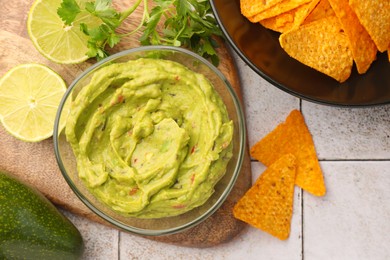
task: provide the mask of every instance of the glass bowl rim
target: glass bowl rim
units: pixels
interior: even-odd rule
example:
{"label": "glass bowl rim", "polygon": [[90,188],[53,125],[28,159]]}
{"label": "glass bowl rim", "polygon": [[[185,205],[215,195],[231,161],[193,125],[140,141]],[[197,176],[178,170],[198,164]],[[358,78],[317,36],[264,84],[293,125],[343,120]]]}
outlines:
{"label": "glass bowl rim", "polygon": [[[246,127],[244,114],[240,100],[229,81],[225,77],[220,70],[204,58],[193,52],[180,47],[157,45],[147,46],[136,47],[118,52],[90,66],[76,77],[67,89],[60,102],[56,115],[53,133],[53,138],[55,157],[60,170],[64,178],[74,193],[90,210],[109,223],[123,230],[136,234],[146,236],[157,236],[174,234],[183,231],[201,223],[219,209],[232,190],[241,171],[244,158],[246,142]],[[123,57],[129,54],[145,51],[159,51],[157,50],[170,51],[174,51],[188,55],[195,59],[200,61],[209,68],[222,80],[232,99],[237,114],[239,133],[239,153],[233,174],[221,195],[211,207],[201,215],[189,222],[176,227],[162,230],[155,230],[133,227],[125,224],[104,213],[92,204],[77,187],[68,175],[60,155],[58,138],[60,133],[59,130],[59,121],[64,105],[73,89],[81,79],[100,66],[118,58]]]}

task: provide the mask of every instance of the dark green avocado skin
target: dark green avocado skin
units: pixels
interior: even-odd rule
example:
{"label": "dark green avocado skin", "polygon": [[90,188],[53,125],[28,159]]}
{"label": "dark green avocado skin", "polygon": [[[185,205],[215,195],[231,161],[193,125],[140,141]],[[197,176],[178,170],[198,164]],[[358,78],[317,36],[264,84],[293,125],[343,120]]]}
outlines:
{"label": "dark green avocado skin", "polygon": [[78,230],[66,217],[62,215],[52,203],[36,190],[18,180],[6,173],[0,171],[0,259],[35,259],[39,260],[52,259],[58,260],[65,259],[80,259],[84,249],[84,245],[82,237]]}

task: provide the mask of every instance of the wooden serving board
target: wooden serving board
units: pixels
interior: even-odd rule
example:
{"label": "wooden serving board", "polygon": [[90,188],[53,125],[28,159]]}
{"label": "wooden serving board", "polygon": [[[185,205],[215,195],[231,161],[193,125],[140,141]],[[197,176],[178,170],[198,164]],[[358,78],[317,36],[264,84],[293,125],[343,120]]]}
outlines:
{"label": "wooden serving board", "polygon": [[[16,176],[36,188],[55,204],[69,211],[97,222],[110,225],[88,209],[75,195],[62,176],[55,159],[53,143],[51,139],[36,143],[28,143],[20,141],[11,136],[0,125],[0,169]],[[47,65],[62,76],[68,85],[74,80],[76,76],[92,64],[92,60],[75,65],[61,65],[51,62],[42,56],[34,47],[28,36],[26,25],[27,15],[33,0],[1,0],[0,16],[0,76],[16,65],[26,63],[39,63]],[[234,189],[220,209],[209,218],[197,226],[178,234],[149,238],[151,239],[173,244],[192,247],[208,247],[228,241],[240,232],[246,226],[241,222],[235,219],[232,214],[232,207],[250,186],[251,182],[251,176],[250,159],[246,150],[246,155],[243,167]],[[239,81],[234,63],[226,46],[222,44],[218,51],[221,61],[219,68],[233,86],[240,98],[241,97]],[[122,40],[120,44],[110,51],[112,53],[138,46],[139,34]],[[121,27],[127,30],[137,27],[137,22],[141,20],[142,8],[138,8],[128,21]],[[135,1],[113,0],[119,11]]]}

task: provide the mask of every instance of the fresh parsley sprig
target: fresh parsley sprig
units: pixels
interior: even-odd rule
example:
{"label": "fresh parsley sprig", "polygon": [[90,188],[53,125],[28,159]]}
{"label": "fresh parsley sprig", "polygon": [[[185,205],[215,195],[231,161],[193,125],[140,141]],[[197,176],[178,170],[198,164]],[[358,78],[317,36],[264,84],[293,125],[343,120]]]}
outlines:
{"label": "fresh parsley sprig", "polygon": [[[220,62],[216,51],[217,43],[213,36],[222,36],[221,31],[217,25],[208,0],[154,0],[156,6],[151,10],[150,17],[146,22],[144,32],[140,39],[142,45],[155,44],[164,44],[176,46],[181,46],[189,48],[206,58],[211,60],[215,66]],[[164,30],[159,34],[157,27],[161,20],[165,20],[164,25]]]}
{"label": "fresh parsley sprig", "polygon": [[[81,12],[87,12],[101,21],[100,25],[92,28],[85,23],[80,23],[80,30],[89,37],[87,45],[89,49],[87,55],[99,59],[109,56],[106,50],[106,44],[112,48],[124,37],[131,35],[137,31],[142,30],[143,34],[139,40],[142,45],[158,45],[156,44],[179,46],[189,48],[200,55],[212,61],[214,65],[218,65],[219,59],[216,50],[218,45],[214,38],[216,36],[222,36],[221,31],[217,25],[212,13],[210,4],[208,0],[154,0],[155,7],[148,12],[148,0],[138,0],[129,8],[122,12],[118,12],[112,5],[112,0],[96,0],[93,2],[88,2],[82,7],[77,4],[76,0],[63,0],[57,12],[66,25],[71,25]],[[126,19],[139,7],[142,1],[144,1],[144,7],[143,16],[137,28],[124,34],[119,34],[115,31],[122,23]],[[158,32],[157,27],[162,24],[163,28],[162,32]]]}
{"label": "fresh parsley sprig", "polygon": [[[79,13],[85,11],[101,20],[101,24],[99,26],[90,28],[86,23],[80,23],[80,30],[85,34],[89,36],[89,39],[87,45],[89,50],[87,54],[90,57],[95,57],[99,59],[109,56],[105,49],[107,44],[112,47],[118,43],[121,39],[122,35],[116,33],[116,30],[127,17],[133,13],[140,4],[142,0],[138,0],[133,6],[123,12],[118,12],[113,8],[111,0],[97,0],[93,2],[86,2],[83,8],[74,0],[63,0],[57,12],[66,25],[72,25]],[[141,21],[142,24],[145,21]]]}

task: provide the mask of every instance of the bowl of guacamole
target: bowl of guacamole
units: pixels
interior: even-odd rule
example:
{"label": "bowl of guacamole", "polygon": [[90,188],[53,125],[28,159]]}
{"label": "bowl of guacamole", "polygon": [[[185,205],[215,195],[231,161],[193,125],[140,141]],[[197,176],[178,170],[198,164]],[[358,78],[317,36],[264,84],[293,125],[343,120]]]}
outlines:
{"label": "bowl of guacamole", "polygon": [[[176,233],[200,223],[217,210],[225,200],[235,183],[241,168],[245,146],[245,122],[240,102],[230,84],[219,70],[200,56],[182,48],[162,46],[145,46],[124,51],[111,56],[95,64],[82,73],[69,87],[59,107],[54,130],[54,142],[56,158],[64,177],[77,196],[94,212],[113,225],[131,232],[143,235],[160,235]],[[65,122],[65,128],[60,129],[61,122]]]}

